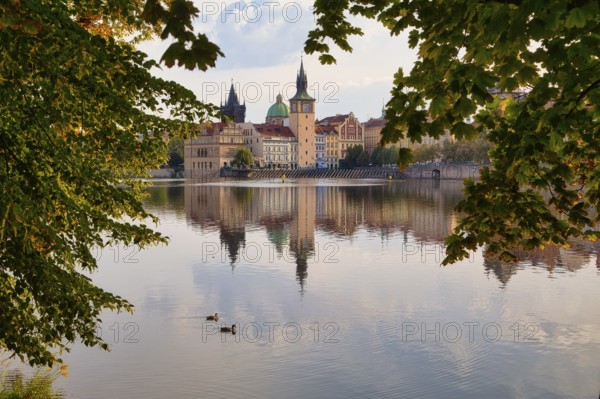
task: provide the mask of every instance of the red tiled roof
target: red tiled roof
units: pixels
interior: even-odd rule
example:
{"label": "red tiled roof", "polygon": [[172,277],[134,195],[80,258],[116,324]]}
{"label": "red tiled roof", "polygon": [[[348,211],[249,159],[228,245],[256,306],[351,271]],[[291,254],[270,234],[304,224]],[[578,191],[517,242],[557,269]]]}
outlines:
{"label": "red tiled roof", "polygon": [[366,122],[364,124],[365,128],[380,127],[384,127],[387,122],[387,120],[383,118],[371,118]]}
{"label": "red tiled roof", "polygon": [[335,127],[330,125],[316,125],[315,128],[317,134],[326,134],[324,135],[333,134],[337,134],[337,131]]}
{"label": "red tiled roof", "polygon": [[223,131],[223,128],[228,125],[227,124],[222,122],[216,122],[212,123],[208,123],[203,126],[204,135],[211,136],[215,134],[216,133]]}
{"label": "red tiled roof", "polygon": [[266,136],[277,137],[284,137],[295,138],[295,137],[290,128],[285,126],[265,124],[254,124],[256,131],[262,135]]}
{"label": "red tiled roof", "polygon": [[337,114],[337,115],[324,118],[320,120],[316,121],[316,124],[321,125],[325,125],[333,123],[341,123],[345,121],[350,115],[351,114]]}

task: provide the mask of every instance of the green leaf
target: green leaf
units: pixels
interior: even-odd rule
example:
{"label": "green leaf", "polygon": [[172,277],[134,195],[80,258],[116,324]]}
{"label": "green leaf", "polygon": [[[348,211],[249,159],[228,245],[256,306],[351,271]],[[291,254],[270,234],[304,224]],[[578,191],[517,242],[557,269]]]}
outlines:
{"label": "green leaf", "polygon": [[431,114],[434,118],[438,116],[443,115],[446,111],[448,107],[448,100],[446,96],[442,95],[441,95],[432,99],[429,106],[429,110]]}
{"label": "green leaf", "polygon": [[588,19],[588,15],[583,9],[579,7],[575,7],[568,13],[565,24],[566,28],[581,28],[585,27]]}

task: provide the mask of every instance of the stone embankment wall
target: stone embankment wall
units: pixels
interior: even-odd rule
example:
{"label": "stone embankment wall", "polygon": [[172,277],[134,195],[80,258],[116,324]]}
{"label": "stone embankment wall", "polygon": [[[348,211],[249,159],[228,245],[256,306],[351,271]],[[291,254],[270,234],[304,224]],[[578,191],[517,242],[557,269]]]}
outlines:
{"label": "stone embankment wall", "polygon": [[329,178],[344,179],[390,179],[430,179],[453,180],[461,180],[467,178],[477,178],[482,165],[460,164],[448,164],[432,163],[430,164],[418,165],[414,164],[402,172],[394,168],[379,168],[375,167],[348,169],[309,169],[277,170],[261,169],[257,170],[251,169],[221,169],[220,177],[229,177],[259,179],[280,179],[284,174],[286,178],[296,179],[299,178],[314,178],[325,179]]}

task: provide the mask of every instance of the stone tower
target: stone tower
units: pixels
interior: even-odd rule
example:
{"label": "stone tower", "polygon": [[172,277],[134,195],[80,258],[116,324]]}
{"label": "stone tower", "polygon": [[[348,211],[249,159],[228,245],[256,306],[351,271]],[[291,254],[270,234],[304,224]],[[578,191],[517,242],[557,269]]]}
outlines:
{"label": "stone tower", "polygon": [[315,99],[310,96],[307,92],[308,85],[307,82],[307,77],[304,71],[302,59],[300,69],[298,73],[296,82],[297,92],[290,100],[290,109],[289,126],[298,141],[297,152],[298,168],[314,167],[316,160],[315,125]]}
{"label": "stone tower", "polygon": [[[230,118],[236,123],[245,123],[245,118],[246,108],[245,104],[240,104],[238,97],[235,91],[234,85],[232,81],[227,101],[224,106],[223,103],[220,107],[221,112]],[[223,116],[222,120],[224,123],[225,119]]]}

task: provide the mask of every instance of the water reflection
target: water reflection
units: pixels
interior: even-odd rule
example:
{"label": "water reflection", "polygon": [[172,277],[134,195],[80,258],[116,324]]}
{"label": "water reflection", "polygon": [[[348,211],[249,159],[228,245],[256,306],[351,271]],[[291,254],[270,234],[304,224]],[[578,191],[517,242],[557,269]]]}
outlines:
{"label": "water reflection", "polygon": [[[66,359],[73,376],[59,382],[71,397],[165,398],[221,397],[234,398],[268,397],[415,398],[542,397],[546,398],[589,397],[597,390],[597,359],[600,354],[597,259],[595,246],[580,242],[570,251],[547,249],[513,265],[484,260],[478,250],[471,260],[440,268],[442,241],[457,223],[453,208],[462,196],[460,182],[377,182],[359,181],[255,182],[188,183],[170,182],[152,188],[146,207],[161,218],[160,231],[171,238],[171,244],[136,253],[136,263],[115,262],[113,256],[103,256],[95,283],[132,301],[136,307],[134,315],[103,315],[103,332],[113,349],[109,354],[77,347]],[[207,334],[206,315],[218,312],[223,323],[240,325],[238,335]],[[137,344],[125,343],[126,323],[138,325]],[[293,325],[303,330],[297,342]],[[266,327],[277,325],[272,336]],[[292,329],[284,335],[286,324]]]}
{"label": "water reflection", "polygon": [[[462,182],[412,181],[375,183],[346,181],[331,186],[312,181],[301,181],[295,184],[284,184],[268,182],[253,185],[237,182],[225,184],[219,183],[184,186],[185,210],[188,223],[204,232],[218,231],[222,248],[226,249],[231,267],[235,267],[246,244],[246,230],[251,229],[264,229],[269,242],[280,257],[284,253],[292,255],[297,267],[297,279],[302,289],[306,280],[311,257],[315,254],[315,234],[323,234],[344,239],[352,238],[361,230],[377,235],[383,242],[399,235],[403,237],[406,252],[413,255],[416,250],[423,256],[438,251],[437,261],[443,256],[443,240],[457,224],[457,216],[453,209],[462,197]],[[597,251],[597,245],[584,242],[575,242],[574,249],[566,251],[550,246],[542,250],[515,252],[523,261],[519,263],[508,263],[493,259],[484,259],[485,272],[494,276],[505,286],[513,275],[525,267],[544,268],[550,273],[575,272],[591,261]]]}

